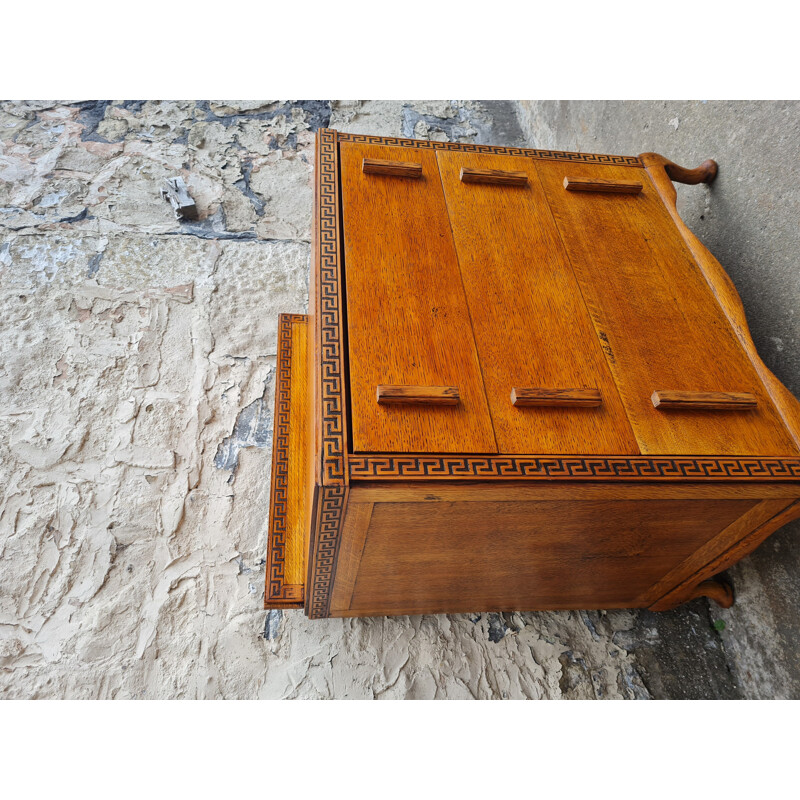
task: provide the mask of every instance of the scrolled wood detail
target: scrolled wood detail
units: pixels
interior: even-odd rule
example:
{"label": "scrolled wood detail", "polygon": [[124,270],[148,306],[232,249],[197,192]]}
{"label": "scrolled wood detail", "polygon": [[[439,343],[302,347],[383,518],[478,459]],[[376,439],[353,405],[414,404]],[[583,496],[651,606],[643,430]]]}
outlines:
{"label": "scrolled wood detail", "polygon": [[693,180],[701,174],[697,170],[703,170],[710,182],[716,175],[716,170],[712,177],[708,161],[695,170],[685,170],[657,153],[642,153],[639,157],[718,302],[766,389],[796,446],[800,449],[800,403],[767,367],[759,355],[749,329],[743,304],[734,284],[722,266],[684,222],[677,211],[677,194],[670,175],[692,176],[692,180],[682,182],[697,183],[702,179]]}
{"label": "scrolled wood detail", "polygon": [[735,599],[735,593],[732,585],[729,581],[716,578],[701,582],[694,590],[689,600],[698,597],[707,597],[712,600],[719,606],[726,609],[731,607],[734,603]]}

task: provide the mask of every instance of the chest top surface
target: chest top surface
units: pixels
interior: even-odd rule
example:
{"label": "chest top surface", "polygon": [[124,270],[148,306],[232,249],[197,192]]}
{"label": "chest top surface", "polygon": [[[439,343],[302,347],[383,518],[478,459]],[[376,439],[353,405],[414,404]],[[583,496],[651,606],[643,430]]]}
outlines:
{"label": "chest top surface", "polygon": [[398,140],[321,131],[318,141],[316,231],[316,326],[321,375],[317,411],[322,479],[329,484],[369,478],[470,477],[800,478],[796,402],[765,368],[752,345],[738,298],[718,264],[678,219],[666,166],[652,159]]}

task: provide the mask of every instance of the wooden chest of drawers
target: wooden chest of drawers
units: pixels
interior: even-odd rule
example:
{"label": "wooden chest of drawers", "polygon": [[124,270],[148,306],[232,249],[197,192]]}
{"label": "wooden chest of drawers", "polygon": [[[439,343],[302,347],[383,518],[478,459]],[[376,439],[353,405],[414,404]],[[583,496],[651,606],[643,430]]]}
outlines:
{"label": "wooden chest of drawers", "polygon": [[800,406],[757,357],[737,294],[726,273],[678,217],[672,180],[693,184],[714,179],[714,161],[688,171],[655,154],[625,157],[383,138],[320,130],[317,141],[314,243],[308,315],[281,315],[266,589],[267,608],[303,607],[310,617],[616,607],[667,609],[703,594],[730,605],[733,590],[715,576],[756,547],[771,532],[800,514]]}

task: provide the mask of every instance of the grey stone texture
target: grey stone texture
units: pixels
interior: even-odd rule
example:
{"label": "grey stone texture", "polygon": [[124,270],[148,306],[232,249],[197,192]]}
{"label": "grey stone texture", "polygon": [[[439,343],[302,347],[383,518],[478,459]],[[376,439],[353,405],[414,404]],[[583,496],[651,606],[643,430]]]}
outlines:
{"label": "grey stone texture", "polygon": [[[711,610],[704,599],[663,615],[634,611],[489,614],[309,621],[298,611],[266,612],[262,609],[269,489],[277,314],[307,310],[314,133],[317,127],[420,138],[634,153],[653,149],[689,167],[711,155],[721,162],[716,187],[679,190],[682,214],[726,266],[742,293],[757,343],[769,366],[796,392],[800,390],[796,341],[797,165],[791,154],[799,123],[796,104],[522,103],[491,101],[110,101],[82,102],[0,102],[0,504],[0,698],[531,698],[796,697],[798,547],[788,527],[733,571],[740,602],[730,611]],[[178,222],[158,192],[163,177],[182,175],[201,212],[197,222]]]}

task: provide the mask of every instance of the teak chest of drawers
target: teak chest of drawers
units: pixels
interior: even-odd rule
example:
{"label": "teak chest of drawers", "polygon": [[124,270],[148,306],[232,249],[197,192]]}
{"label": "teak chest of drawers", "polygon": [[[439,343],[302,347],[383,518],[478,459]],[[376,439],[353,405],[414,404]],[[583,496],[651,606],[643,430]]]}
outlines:
{"label": "teak chest of drawers", "polygon": [[689,171],[654,153],[628,157],[407,140],[322,131],[317,135],[314,239],[309,314],[280,316],[266,601],[267,608],[304,607],[310,618],[451,612],[640,607],[664,610],[703,594],[730,605],[731,588],[714,577],[748,553],[772,532],[800,514],[800,406],[757,356],[737,293],[722,268],[678,217],[672,181],[709,183],[717,172],[713,160]]}

